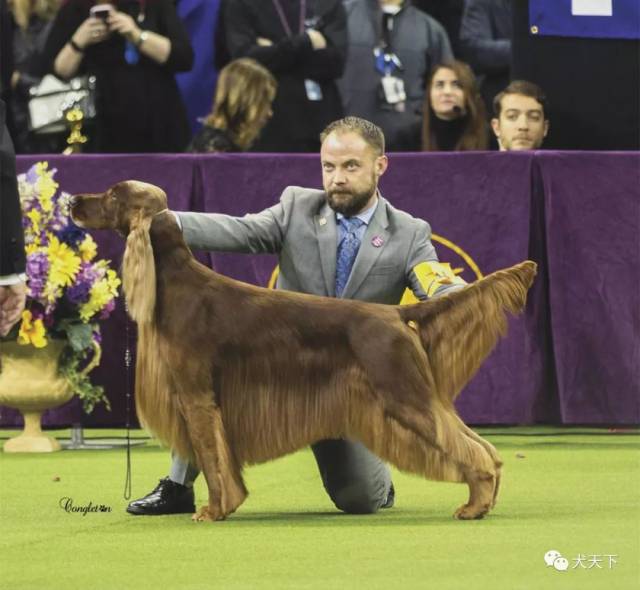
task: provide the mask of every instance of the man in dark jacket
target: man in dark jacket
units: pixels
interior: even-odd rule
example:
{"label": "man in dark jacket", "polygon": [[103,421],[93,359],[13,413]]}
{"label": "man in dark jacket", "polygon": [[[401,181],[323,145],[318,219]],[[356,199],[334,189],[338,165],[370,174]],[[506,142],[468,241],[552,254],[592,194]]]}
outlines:
{"label": "man in dark jacket", "polygon": [[5,124],[5,103],[0,99],[0,336],[4,336],[19,319],[25,304],[26,290],[24,237],[22,228],[20,203],[16,180],[15,157],[13,145]]}
{"label": "man in dark jacket", "polygon": [[336,81],[342,74],[346,54],[347,36],[346,16],[341,0],[235,0],[224,4],[225,33],[228,50],[232,58],[250,57],[261,63],[274,74],[278,83],[278,92],[272,107],[273,116],[263,131],[254,149],[261,151],[288,152],[316,152],[319,148],[319,134],[328,123],[340,117],[343,111]]}
{"label": "man in dark jacket", "polygon": [[405,0],[347,0],[345,4],[348,17],[349,47],[344,76],[339,82],[346,114],[368,119],[381,127],[385,135],[388,151],[419,151],[421,146],[415,129],[420,127],[422,107],[426,82],[434,65],[454,59],[445,29],[438,22]]}
{"label": "man in dark jacket", "polygon": [[511,57],[511,41],[513,33],[511,0],[466,0],[461,26],[460,35],[461,52],[463,59],[469,63],[479,77],[481,92],[489,114],[492,110],[493,97],[509,83]]}

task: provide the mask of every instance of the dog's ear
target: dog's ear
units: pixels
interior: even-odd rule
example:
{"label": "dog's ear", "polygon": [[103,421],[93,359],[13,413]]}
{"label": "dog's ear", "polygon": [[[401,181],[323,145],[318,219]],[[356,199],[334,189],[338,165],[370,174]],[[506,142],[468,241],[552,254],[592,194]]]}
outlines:
{"label": "dog's ear", "polygon": [[152,216],[145,215],[143,211],[139,211],[132,216],[123,259],[123,288],[129,312],[133,320],[140,324],[148,323],[152,321],[155,309],[156,295],[156,277],[154,256],[149,232]]}

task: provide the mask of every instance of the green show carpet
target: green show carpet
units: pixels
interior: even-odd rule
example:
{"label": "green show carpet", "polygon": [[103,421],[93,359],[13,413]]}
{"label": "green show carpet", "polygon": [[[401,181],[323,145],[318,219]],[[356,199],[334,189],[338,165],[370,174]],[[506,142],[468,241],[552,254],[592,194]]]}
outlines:
{"label": "green show carpet", "polygon": [[[126,514],[124,497],[126,458],[124,449],[68,451],[50,454],[0,454],[0,588],[45,590],[200,589],[394,589],[553,590],[634,590],[640,587],[640,438],[636,429],[618,433],[595,429],[527,428],[486,428],[477,430],[496,445],[505,463],[502,489],[496,509],[482,521],[460,522],[450,516],[467,497],[465,485],[433,482],[394,471],[396,506],[375,515],[355,516],[338,513],[325,494],[310,451],[305,450],[268,464],[247,468],[245,475],[250,497],[225,523],[193,523],[188,515],[137,517]],[[168,470],[170,454],[150,441],[132,449],[133,498],[146,494]],[[112,510],[103,512],[67,512],[60,507],[62,498],[71,498],[74,506],[102,505]],[[562,572],[545,564],[544,555],[554,549],[567,559],[568,569]],[[85,430],[86,441],[123,437],[125,431]],[[206,488],[201,477],[196,484],[197,504],[206,503]],[[139,442],[145,434],[137,430],[131,434]],[[0,431],[0,438],[6,439],[10,432]],[[69,437],[69,430],[55,434]]]}

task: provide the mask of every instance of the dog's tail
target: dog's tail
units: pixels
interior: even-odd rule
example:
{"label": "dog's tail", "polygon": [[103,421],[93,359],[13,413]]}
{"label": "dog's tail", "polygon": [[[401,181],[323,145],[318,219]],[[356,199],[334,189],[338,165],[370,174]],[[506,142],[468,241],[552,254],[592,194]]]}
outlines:
{"label": "dog's tail", "polygon": [[439,395],[448,400],[454,400],[471,378],[494,347],[500,337],[506,333],[507,325],[506,312],[513,314],[521,312],[525,305],[527,292],[535,277],[537,265],[530,260],[507,269],[498,271],[457,291],[422,303],[397,307],[402,320],[417,331],[429,361]]}

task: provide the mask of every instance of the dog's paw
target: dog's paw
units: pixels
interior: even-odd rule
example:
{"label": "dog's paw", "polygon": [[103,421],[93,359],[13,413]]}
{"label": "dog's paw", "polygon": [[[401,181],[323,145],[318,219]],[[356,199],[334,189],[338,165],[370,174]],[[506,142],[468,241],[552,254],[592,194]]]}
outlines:
{"label": "dog's paw", "polygon": [[480,506],[468,504],[464,504],[456,510],[453,516],[457,519],[462,520],[468,520],[481,519],[489,512],[490,508],[489,504],[481,505]]}
{"label": "dog's paw", "polygon": [[215,511],[212,511],[208,505],[205,505],[198,509],[196,513],[192,515],[192,520],[198,522],[210,521],[211,522],[225,519],[225,515]]}

